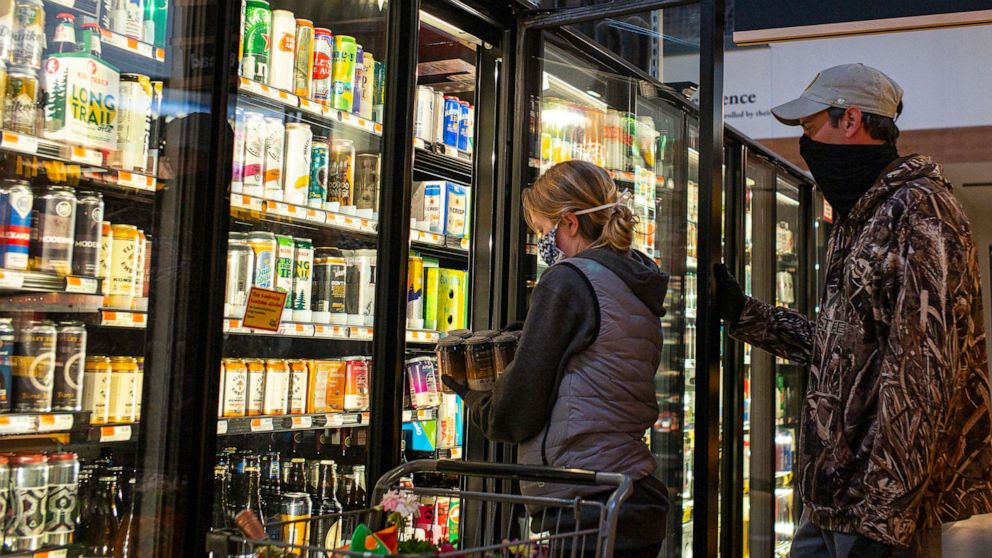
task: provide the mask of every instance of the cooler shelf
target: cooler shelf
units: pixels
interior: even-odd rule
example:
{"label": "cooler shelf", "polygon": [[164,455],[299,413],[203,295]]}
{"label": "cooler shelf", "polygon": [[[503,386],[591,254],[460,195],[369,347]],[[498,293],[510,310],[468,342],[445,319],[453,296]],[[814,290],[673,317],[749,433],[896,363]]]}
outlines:
{"label": "cooler shelf", "polygon": [[369,412],[346,412],[344,413],[327,413],[288,415],[220,418],[217,421],[217,435],[222,436],[229,436],[262,433],[284,432],[346,427],[356,427],[369,426]]}
{"label": "cooler shelf", "polygon": [[[278,331],[269,331],[243,327],[241,320],[236,318],[225,318],[223,330],[224,334],[329,340],[368,342],[373,338],[373,328],[364,326],[354,326],[306,323],[283,321]],[[436,331],[411,329],[406,332],[406,342],[412,344],[437,344],[442,334]]]}
{"label": "cooler shelf", "polygon": [[439,179],[444,179],[471,186],[473,177],[473,166],[470,154],[461,151],[442,144],[429,144],[418,138],[415,142],[415,152],[414,169],[415,173],[423,173]]}
{"label": "cooler shelf", "polygon": [[321,125],[332,128],[339,126],[366,133],[372,136],[381,137],[382,133],[382,125],[355,115],[349,112],[337,110],[308,99],[299,97],[291,93],[242,77],[239,86],[239,92],[247,98],[263,102],[268,105],[283,109],[291,109],[301,111]]}

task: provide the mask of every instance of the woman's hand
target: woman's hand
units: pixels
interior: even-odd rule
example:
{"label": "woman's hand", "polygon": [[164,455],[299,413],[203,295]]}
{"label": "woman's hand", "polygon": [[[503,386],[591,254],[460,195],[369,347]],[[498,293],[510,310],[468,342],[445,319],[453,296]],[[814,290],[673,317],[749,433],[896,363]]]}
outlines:
{"label": "woman's hand", "polygon": [[462,398],[471,390],[467,385],[461,384],[449,376],[445,375],[441,375],[441,379],[445,386],[446,386],[452,390]]}

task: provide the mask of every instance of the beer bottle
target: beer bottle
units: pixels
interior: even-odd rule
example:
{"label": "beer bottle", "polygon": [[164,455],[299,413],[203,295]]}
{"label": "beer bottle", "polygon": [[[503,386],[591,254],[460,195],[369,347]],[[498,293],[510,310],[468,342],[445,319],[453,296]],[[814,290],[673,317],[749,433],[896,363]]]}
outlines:
{"label": "beer bottle", "polygon": [[228,494],[228,478],[226,466],[216,466],[214,470],[214,492],[212,522],[212,528],[218,530],[231,528],[233,525],[228,509],[227,492]]}
{"label": "beer bottle", "polygon": [[118,492],[117,477],[110,475],[99,477],[97,484],[97,493],[95,509],[92,511],[89,523],[89,551],[88,556],[97,557],[112,557],[113,548],[119,526],[120,516],[116,501],[116,496]]}
{"label": "beer bottle", "polygon": [[70,13],[59,13],[56,17],[56,22],[51,50],[58,53],[72,53],[77,51],[75,27],[75,16]]}
{"label": "beer bottle", "polygon": [[266,517],[262,508],[260,486],[260,470],[256,467],[246,467],[244,478],[245,476],[245,499],[239,511],[248,510],[252,512],[264,523]]}
{"label": "beer bottle", "polygon": [[354,509],[362,509],[365,505],[366,499],[365,476],[365,466],[355,466],[353,470],[354,472],[354,480],[353,484],[354,495],[352,499]]}
{"label": "beer bottle", "polygon": [[133,558],[137,556],[138,535],[137,520],[135,513],[135,501],[136,499],[135,488],[136,479],[132,477],[129,481],[130,489],[128,512],[123,519],[114,541],[113,554],[113,558]]}
{"label": "beer bottle", "polygon": [[89,53],[91,57],[98,59],[102,59],[102,47],[100,29],[97,23],[84,23],[82,26],[82,38],[79,51]]}
{"label": "beer bottle", "polygon": [[285,488],[287,492],[307,492],[306,461],[304,458],[293,458],[290,462],[287,476],[285,484]]}
{"label": "beer bottle", "polygon": [[[271,450],[262,454],[261,459],[261,489],[262,505],[264,513],[264,517],[274,518],[278,516],[281,499],[281,466],[279,453]],[[279,529],[274,529],[272,534],[276,534]]]}
{"label": "beer bottle", "polygon": [[[313,507],[310,531],[310,546],[322,548],[338,548],[341,537],[340,518],[333,515],[342,513],[342,506],[336,495],[337,484],[336,463],[331,460],[320,460],[316,466],[316,482],[312,493]],[[326,558],[325,553],[312,554],[310,558]]]}

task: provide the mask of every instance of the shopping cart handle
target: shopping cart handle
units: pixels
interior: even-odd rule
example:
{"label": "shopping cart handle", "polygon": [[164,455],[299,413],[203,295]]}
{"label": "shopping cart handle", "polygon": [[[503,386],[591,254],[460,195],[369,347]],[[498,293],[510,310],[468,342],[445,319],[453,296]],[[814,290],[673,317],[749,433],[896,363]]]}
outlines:
{"label": "shopping cart handle", "polygon": [[450,473],[473,477],[481,477],[534,482],[554,482],[584,485],[596,485],[621,486],[630,480],[624,475],[613,473],[602,473],[583,470],[527,465],[488,463],[457,460],[416,460],[402,465],[386,474],[381,481],[388,482],[418,472],[437,472]]}

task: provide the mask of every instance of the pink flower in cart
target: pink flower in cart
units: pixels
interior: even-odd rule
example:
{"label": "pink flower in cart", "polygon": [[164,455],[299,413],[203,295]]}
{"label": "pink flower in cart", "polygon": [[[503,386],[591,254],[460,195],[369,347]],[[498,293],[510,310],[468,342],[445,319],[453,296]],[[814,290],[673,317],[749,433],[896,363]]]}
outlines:
{"label": "pink flower in cart", "polygon": [[391,490],[382,497],[381,508],[388,512],[394,513],[404,518],[418,517],[420,512],[418,499],[413,493]]}

